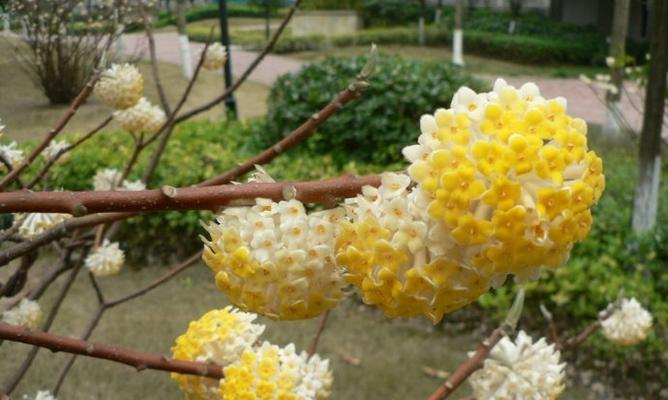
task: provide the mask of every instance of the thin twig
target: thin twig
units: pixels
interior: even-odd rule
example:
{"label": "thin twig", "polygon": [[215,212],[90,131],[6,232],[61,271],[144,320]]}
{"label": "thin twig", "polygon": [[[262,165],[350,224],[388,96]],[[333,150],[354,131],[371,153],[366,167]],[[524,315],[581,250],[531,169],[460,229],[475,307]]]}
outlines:
{"label": "thin twig", "polygon": [[327,310],[321,317],[316,331],[314,334],[311,344],[308,350],[308,356],[311,357],[316,353],[320,338],[326,327],[327,321],[329,317],[331,310]]}
{"label": "thin twig", "polygon": [[102,129],[108,125],[112,120],[112,116],[109,116],[97,126],[73,143],[62,149],[52,158],[48,160],[38,175],[29,182],[26,188],[30,189],[34,187],[46,174],[49,170],[55,163],[59,159],[66,154],[76,148],[84,142],[92,137]]}
{"label": "thin twig", "polygon": [[[60,291],[51,309],[47,318],[42,327],[42,331],[47,332],[50,328],[63,302],[75,279],[87,254],[87,250],[84,250],[81,258],[77,261]],[[3,388],[2,391],[9,395],[12,393],[24,376],[30,367],[40,347],[33,347],[18,370]]]}
{"label": "thin twig", "polygon": [[152,74],[154,79],[162,107],[166,114],[170,115],[170,108],[161,80],[157,63],[157,59],[155,42],[152,30],[152,24],[146,12],[143,1],[138,1],[138,9],[142,18],[149,46],[150,60],[152,70]]}
{"label": "thin twig", "polygon": [[222,94],[216,98],[205,104],[189,111],[176,118],[175,123],[178,123],[190,118],[202,112],[206,111],[222,102],[236,90],[248,77],[255,69],[269,52],[271,51],[299,6],[302,0],[295,0],[293,5],[283,19],[278,29],[276,30],[271,39],[266,45],[262,52],[260,52],[238,79]]}
{"label": "thin twig", "polygon": [[4,189],[7,185],[13,181],[33,162],[67,124],[91,93],[100,75],[96,72],[73,101],[69,108],[52,129],[48,131],[42,142],[13,170],[0,181],[0,190]]}

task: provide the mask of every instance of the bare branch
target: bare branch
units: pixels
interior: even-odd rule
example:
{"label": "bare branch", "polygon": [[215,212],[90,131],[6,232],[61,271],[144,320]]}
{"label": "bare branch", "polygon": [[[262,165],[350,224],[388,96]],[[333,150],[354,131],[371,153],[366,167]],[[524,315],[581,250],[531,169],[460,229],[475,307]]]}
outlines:
{"label": "bare branch", "polygon": [[256,198],[266,198],[278,201],[293,198],[287,193],[296,192],[295,198],[305,203],[317,203],[329,205],[337,198],[344,198],[356,196],[364,185],[379,186],[381,177],[374,175],[358,177],[351,175],[345,175],[325,180],[289,183],[259,183],[233,184],[214,186],[175,188],[168,194],[159,189],[136,191],[29,192],[25,191],[0,193],[0,213],[16,212],[69,213],[75,215],[84,215],[88,213],[127,211],[144,213],[154,211],[179,210],[217,210],[225,206],[234,205],[235,200],[252,200]]}
{"label": "bare branch", "polygon": [[308,352],[309,357],[313,356],[316,353],[320,338],[325,329],[331,310],[327,310],[321,317],[316,331],[313,337],[312,343],[309,347]]}

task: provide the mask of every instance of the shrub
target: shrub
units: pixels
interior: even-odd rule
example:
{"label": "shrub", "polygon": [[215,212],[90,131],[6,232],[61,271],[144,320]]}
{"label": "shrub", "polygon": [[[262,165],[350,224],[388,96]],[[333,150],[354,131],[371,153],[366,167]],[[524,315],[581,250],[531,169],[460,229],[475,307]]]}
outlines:
{"label": "shrub", "polygon": [[[362,7],[361,14],[364,26],[386,26],[397,25],[416,24],[422,12],[420,1],[414,0],[364,0]],[[427,21],[433,21],[435,12],[435,7],[431,4],[426,7],[425,12]]]}
{"label": "shrub", "polygon": [[[330,118],[305,145],[316,152],[331,153],[339,164],[346,160],[380,163],[396,162],[401,159],[401,148],[416,140],[419,132],[417,122],[422,114],[433,111],[435,107],[448,105],[455,90],[464,85],[480,88],[480,84],[459,68],[441,64],[414,61],[399,57],[380,56],[369,88],[364,96],[347,106],[345,110]],[[282,76],[272,88],[268,103],[267,130],[260,139],[264,143],[271,143],[282,137],[324,106],[359,73],[366,60],[365,56],[352,58],[329,58],[320,63],[307,66],[297,73]]]}

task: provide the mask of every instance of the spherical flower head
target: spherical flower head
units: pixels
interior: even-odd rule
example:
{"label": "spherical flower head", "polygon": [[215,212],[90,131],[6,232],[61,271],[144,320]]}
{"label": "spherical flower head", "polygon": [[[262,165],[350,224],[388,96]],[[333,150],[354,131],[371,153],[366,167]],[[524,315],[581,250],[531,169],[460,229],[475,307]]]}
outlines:
{"label": "spherical flower head", "polygon": [[206,69],[211,70],[218,70],[222,68],[227,60],[227,53],[225,48],[221,44],[216,42],[208,47],[204,59],[202,66]]}
{"label": "spherical flower head", "polygon": [[251,311],[271,318],[291,320],[312,318],[335,306],[344,293],[341,289],[346,285],[335,262],[334,247],[336,222],[344,213],[342,209],[328,210],[307,214],[303,204],[296,200],[275,202],[267,199],[257,199],[254,207],[228,208],[213,222],[205,226],[211,239],[202,238],[205,244],[203,259],[215,274],[217,286],[226,293],[233,304],[245,311]]}
{"label": "spherical flower head", "polygon": [[2,322],[13,325],[21,326],[30,329],[34,330],[38,328],[43,316],[42,310],[37,302],[25,298],[20,301],[20,303],[12,308],[3,312],[1,318]]}
{"label": "spherical flower head", "polygon": [[113,116],[121,125],[125,129],[133,133],[142,133],[152,134],[158,131],[164,125],[166,118],[164,111],[158,106],[152,105],[146,98],[142,97],[135,105],[127,109],[114,111]]}
{"label": "spherical flower head", "polygon": [[[202,316],[199,320],[191,322],[186,332],[177,339],[172,349],[174,359],[203,362],[212,362],[224,368],[240,360],[244,352],[252,347],[264,330],[266,326],[252,323],[256,319],[256,315],[239,311],[229,306],[223,309],[211,311]],[[219,390],[219,383],[216,379],[171,373],[171,377],[179,384],[189,400],[197,400],[220,399]]]}
{"label": "spherical flower head", "polygon": [[29,396],[25,395],[23,397],[24,400],[57,400],[57,399],[50,391],[46,390],[39,390],[34,397]]}
{"label": "spherical flower head", "polygon": [[15,214],[14,220],[14,224],[19,225],[19,235],[25,238],[31,238],[39,235],[54,227],[56,225],[72,217],[70,214],[56,213],[30,213],[28,214]]}
{"label": "spherical flower head", "polygon": [[[24,154],[23,150],[19,149],[17,143],[13,141],[5,145],[0,145],[0,156],[2,156],[6,162],[10,164],[13,167],[21,163],[24,159]],[[8,170],[4,162],[0,162],[0,170],[4,171]]]}
{"label": "spherical flower head", "polygon": [[109,242],[106,238],[100,247],[98,247],[87,256],[84,263],[87,268],[96,276],[109,276],[117,274],[121,269],[125,260],[125,254],[120,248],[118,242]]}
{"label": "spherical flower head", "polygon": [[620,307],[601,323],[603,335],[609,340],[615,343],[626,346],[636,344],[644,340],[650,332],[652,325],[652,315],[634,298],[629,299],[623,299]]}
{"label": "spherical flower head", "polygon": [[122,176],[121,172],[116,169],[109,168],[103,169],[97,171],[93,179],[93,184],[94,190],[99,191],[107,191],[114,190],[118,188],[122,180]]}
{"label": "spherical flower head", "polygon": [[328,360],[322,360],[316,355],[310,358],[305,352],[297,355],[294,345],[290,344],[283,348],[264,342],[260,347],[245,350],[239,361],[224,368],[224,377],[220,382],[220,397],[224,400],[231,400],[252,398],[272,400],[292,399],[297,400],[313,400],[328,398],[333,380]]}
{"label": "spherical flower head", "polygon": [[64,141],[52,140],[49,144],[44,150],[43,154],[47,161],[50,161],[56,158],[60,152],[66,149],[69,145],[68,141]]}
{"label": "spherical flower head", "polygon": [[128,64],[113,64],[110,68],[103,72],[99,80],[95,86],[95,93],[98,99],[105,104],[117,110],[123,110],[131,107],[135,105],[143,95],[144,87],[144,83],[142,75],[135,66]]}
{"label": "spherical flower head", "polygon": [[362,194],[346,202],[350,220],[341,223],[341,231],[336,240],[337,261],[345,270],[345,279],[357,288],[366,303],[380,307],[388,317],[412,317],[422,315],[436,323],[446,314],[471,303],[490,288],[493,276],[484,274],[461,262],[461,255],[449,251],[453,240],[446,231],[427,215],[424,198],[419,190],[409,191],[410,178],[405,175],[387,173],[382,175],[380,188],[365,187]]}
{"label": "spherical flower head", "polygon": [[492,92],[478,94],[464,87],[454,96],[452,109],[438,109],[434,115],[424,115],[420,122],[421,134],[416,145],[406,147],[403,152],[410,163],[409,172],[425,200],[429,217],[437,222],[452,240],[451,253],[463,255],[460,262],[484,272],[491,271],[495,274],[514,274],[519,281],[537,277],[541,266],[557,267],[567,261],[573,244],[586,236],[592,224],[591,208],[598,200],[605,186],[601,159],[587,148],[587,127],[585,121],[566,115],[566,102],[564,98],[544,99],[535,83],[528,83],[517,89],[498,79]]}
{"label": "spherical flower head", "polygon": [[526,399],[547,400],[558,399],[564,388],[564,373],[565,363],[559,363],[560,352],[555,350],[553,345],[548,345],[543,337],[534,343],[525,332],[520,331],[514,342],[507,337],[502,338],[491,351],[489,356],[484,362],[483,368],[473,373],[468,380],[473,388],[474,396],[478,399],[503,400]]}

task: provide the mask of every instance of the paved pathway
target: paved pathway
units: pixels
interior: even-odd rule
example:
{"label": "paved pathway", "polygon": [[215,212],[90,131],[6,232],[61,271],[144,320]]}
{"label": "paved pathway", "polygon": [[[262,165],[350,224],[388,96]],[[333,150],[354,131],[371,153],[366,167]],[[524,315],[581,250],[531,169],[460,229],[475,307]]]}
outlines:
{"label": "paved pathway", "polygon": [[[544,96],[550,98],[563,95],[568,101],[568,114],[582,118],[591,123],[602,124],[605,119],[605,107],[587,85],[577,79],[569,79],[534,77],[514,77],[507,79],[509,83],[518,86],[529,80],[535,82],[540,88]],[[249,80],[271,86],[278,77],[286,73],[298,71],[305,62],[291,58],[269,54],[250,76]],[[176,32],[161,32],[155,34],[157,56],[160,61],[177,64],[181,62]],[[148,43],[143,33],[123,34],[123,46],[126,54],[148,58]],[[232,69],[234,74],[240,74],[255,58],[258,53],[235,48],[231,49]],[[624,96],[622,100],[622,108],[626,117],[634,128],[639,129],[641,125],[641,115],[635,109],[628,97]],[[195,63],[203,47],[201,43],[191,42],[192,54]],[[664,136],[668,136],[668,129],[664,129]]]}

